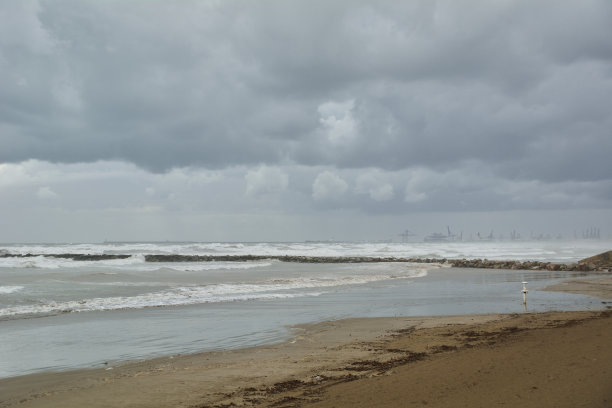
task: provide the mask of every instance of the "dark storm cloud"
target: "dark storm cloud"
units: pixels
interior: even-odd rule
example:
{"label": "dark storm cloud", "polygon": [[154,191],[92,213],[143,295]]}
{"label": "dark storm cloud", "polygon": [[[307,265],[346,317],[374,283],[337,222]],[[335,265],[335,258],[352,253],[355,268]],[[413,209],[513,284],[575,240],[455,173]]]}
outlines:
{"label": "dark storm cloud", "polygon": [[222,2],[54,1],[2,3],[1,9],[0,70],[0,161],[15,162],[34,158],[56,162],[84,162],[100,160],[124,160],[157,171],[186,166],[217,168],[239,165],[292,163],[347,168],[373,167],[395,171],[422,165],[443,172],[474,160],[490,167],[498,176],[516,180],[581,181],[609,179],[612,119],[608,109],[612,104],[612,2],[602,0],[579,3],[546,1],[456,2],[451,1],[377,2],[274,2],[226,1]]}

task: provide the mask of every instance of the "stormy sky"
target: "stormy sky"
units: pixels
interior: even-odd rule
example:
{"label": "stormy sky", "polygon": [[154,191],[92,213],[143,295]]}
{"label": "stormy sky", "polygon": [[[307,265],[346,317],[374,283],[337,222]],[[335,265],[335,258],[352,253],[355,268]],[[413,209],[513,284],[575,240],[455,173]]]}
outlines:
{"label": "stormy sky", "polygon": [[609,236],[612,230],[612,4],[609,0],[559,1],[412,0],[408,1],[249,1],[26,0],[0,2],[0,242],[63,242],[115,240],[175,240],[244,241],[326,239],[396,239],[405,228],[422,235],[450,227],[468,234],[548,233],[569,235],[596,226]]}

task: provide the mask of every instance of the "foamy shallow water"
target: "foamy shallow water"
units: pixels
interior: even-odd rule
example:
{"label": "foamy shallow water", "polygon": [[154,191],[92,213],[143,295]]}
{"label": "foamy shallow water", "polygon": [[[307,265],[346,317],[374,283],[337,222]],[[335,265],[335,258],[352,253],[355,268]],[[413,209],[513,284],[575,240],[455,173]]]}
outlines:
{"label": "foamy shallow water", "polygon": [[65,268],[3,268],[1,272],[4,281],[12,284],[0,287],[6,295],[0,298],[0,321],[48,316],[60,314],[205,304],[319,296],[330,291],[341,291],[351,287],[383,281],[393,281],[424,276],[428,270],[440,267],[436,265],[401,263],[359,264],[336,264],[323,267],[305,264],[298,265],[277,261],[259,262],[150,263],[145,267],[129,264],[119,267],[109,263],[101,267],[99,262],[78,262]]}
{"label": "foamy shallow water", "polygon": [[[538,271],[497,271],[443,268],[436,265],[400,263],[348,264],[293,264],[276,261],[185,263],[145,263],[143,254],[148,253],[203,251],[237,254],[278,254],[352,256],[409,256],[440,257],[442,252],[451,257],[486,257],[492,259],[511,259],[514,253],[516,259],[565,260],[571,262],[600,250],[600,246],[547,244],[540,246],[491,244],[477,249],[472,243],[444,249],[442,245],[425,244],[420,250],[406,244],[289,244],[132,244],[88,246],[5,246],[0,249],[14,253],[60,253],[69,252],[130,253],[128,259],[88,262],[45,257],[21,258],[0,258],[0,356],[0,378],[40,371],[100,366],[105,362],[140,359],[163,355],[250,346],[285,339],[288,334],[284,326],[301,323],[360,316],[429,315],[522,312],[521,281],[529,281],[529,310],[600,309],[601,301],[590,297],[537,291],[542,287],[568,277],[579,277],[585,274]],[[418,256],[410,252],[424,250]]]}

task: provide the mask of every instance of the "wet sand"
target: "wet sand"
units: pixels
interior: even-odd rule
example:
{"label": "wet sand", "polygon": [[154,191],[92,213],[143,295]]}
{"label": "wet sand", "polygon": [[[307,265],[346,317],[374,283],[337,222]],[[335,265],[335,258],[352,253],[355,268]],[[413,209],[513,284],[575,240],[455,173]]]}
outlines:
{"label": "wet sand", "polygon": [[[161,358],[101,369],[37,374],[0,380],[0,407],[227,407],[236,406],[287,407],[393,407],[404,406],[465,407],[502,405],[574,407],[612,407],[612,315],[609,311],[532,313],[531,314],[353,319],[293,327],[293,339],[283,343],[246,349]],[[603,309],[612,304],[612,276],[567,283],[552,289],[596,295],[602,298]]]}
{"label": "wet sand", "polygon": [[582,294],[605,299],[610,299],[612,292],[612,279],[609,275],[604,277],[578,280],[570,280],[564,281],[546,288],[543,290],[565,292],[578,294]]}

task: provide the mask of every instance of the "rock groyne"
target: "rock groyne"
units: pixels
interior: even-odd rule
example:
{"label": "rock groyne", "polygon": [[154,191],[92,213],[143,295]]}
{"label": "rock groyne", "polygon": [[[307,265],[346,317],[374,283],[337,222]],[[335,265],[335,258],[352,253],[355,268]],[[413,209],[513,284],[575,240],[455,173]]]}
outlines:
{"label": "rock groyne", "polygon": [[[336,257],[285,255],[193,255],[171,254],[148,254],[143,256],[146,262],[165,262],[169,263],[180,262],[240,262],[274,260],[285,262],[322,264],[327,263],[371,263],[394,262],[429,263],[443,264],[459,268],[471,268],[525,270],[572,271],[612,271],[612,251],[608,251],[596,256],[584,259],[578,262],[569,264],[538,261],[496,260],[478,259],[413,258],[392,257],[360,257],[356,256]],[[40,256],[58,258],[71,259],[77,261],[94,261],[120,259],[125,259],[133,256],[126,254],[72,254],[68,253],[60,254],[18,254],[2,253],[0,258],[19,257],[23,258]]]}

